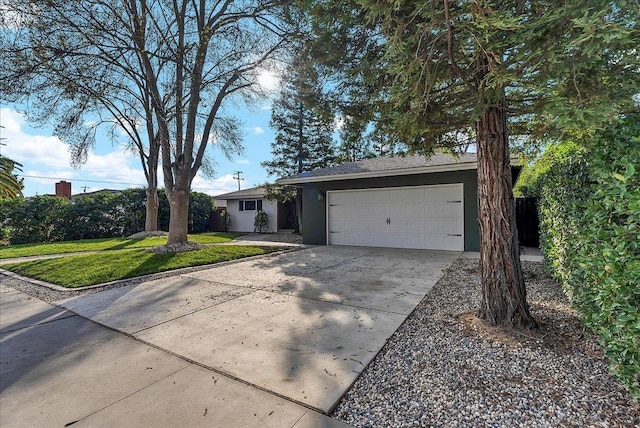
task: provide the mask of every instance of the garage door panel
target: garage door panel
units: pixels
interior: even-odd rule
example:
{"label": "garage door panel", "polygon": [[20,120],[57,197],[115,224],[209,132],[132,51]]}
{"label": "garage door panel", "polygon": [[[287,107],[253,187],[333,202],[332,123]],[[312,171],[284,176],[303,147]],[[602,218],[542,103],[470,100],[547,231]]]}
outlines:
{"label": "garage door panel", "polygon": [[425,209],[425,213],[424,217],[431,218],[440,218],[445,216],[445,211],[444,204],[441,200],[437,202],[424,202]]}
{"label": "garage door panel", "polygon": [[448,186],[446,187],[441,187],[443,200],[460,200],[461,194],[460,190],[458,187]]}
{"label": "garage door panel", "polygon": [[332,191],[328,193],[328,226],[330,231],[328,238],[329,244],[453,250],[462,250],[464,246],[463,241],[464,224],[463,213],[463,184],[454,184],[391,189],[374,189],[351,191]]}
{"label": "garage door panel", "polygon": [[361,232],[369,232],[372,230],[371,223],[370,219],[353,219],[349,218],[351,219],[346,219],[343,223],[343,227],[340,231]]}
{"label": "garage door panel", "polygon": [[442,219],[441,225],[441,229],[443,233],[448,234],[462,234],[463,230],[463,224],[460,219],[454,219]]}
{"label": "garage door panel", "polygon": [[379,203],[374,205],[373,204],[372,211],[373,215],[371,216],[378,218],[382,217],[384,218],[392,216],[393,204],[387,203]]}
{"label": "garage door panel", "polygon": [[462,201],[458,201],[456,202],[448,202],[443,205],[443,217],[452,218],[452,217],[457,218],[461,218],[463,213],[461,209]]}
{"label": "garage door panel", "polygon": [[398,234],[399,233],[406,233],[407,231],[407,220],[403,218],[393,218],[388,225],[385,225],[382,227],[386,226],[385,230],[389,232]]}
{"label": "garage door panel", "polygon": [[442,201],[444,198],[443,191],[441,187],[427,187],[429,188],[425,188],[425,195],[424,200],[429,201]]}
{"label": "garage door panel", "polygon": [[426,249],[443,249],[444,243],[444,239],[443,235],[439,234],[428,234],[426,235],[425,236],[425,245]]}
{"label": "garage door panel", "polygon": [[421,202],[425,200],[425,192],[424,188],[416,188],[414,189],[410,188],[406,190],[406,200],[410,202],[413,201],[417,201]]}
{"label": "garage door panel", "polygon": [[390,192],[386,190],[379,190],[371,192],[371,202],[374,203],[385,203],[390,202]]}
{"label": "garage door panel", "polygon": [[397,217],[404,218],[408,216],[407,207],[405,203],[395,203],[397,204],[392,204],[390,207],[390,217]]}
{"label": "garage door panel", "polygon": [[416,234],[418,233],[413,233],[415,234],[409,234],[407,241],[407,248],[424,249],[426,248],[426,241],[425,237],[426,235],[422,233]]}
{"label": "garage door panel", "polygon": [[426,233],[426,223],[424,218],[409,218],[411,219],[407,219],[406,224],[407,232],[412,233]]}
{"label": "garage door panel", "polygon": [[443,230],[443,220],[445,219],[437,218],[427,218],[429,219],[424,219],[425,223],[425,232],[429,234],[434,234],[443,233],[442,228]]}
{"label": "garage door panel", "polygon": [[410,217],[424,218],[426,212],[425,208],[425,204],[423,201],[417,202],[413,201],[415,202],[408,202],[406,205],[407,212],[407,216]]}
{"label": "garage door panel", "polygon": [[443,240],[442,247],[443,250],[450,250],[454,251],[459,250],[459,249],[464,247],[463,240],[464,239],[460,236],[443,236]]}

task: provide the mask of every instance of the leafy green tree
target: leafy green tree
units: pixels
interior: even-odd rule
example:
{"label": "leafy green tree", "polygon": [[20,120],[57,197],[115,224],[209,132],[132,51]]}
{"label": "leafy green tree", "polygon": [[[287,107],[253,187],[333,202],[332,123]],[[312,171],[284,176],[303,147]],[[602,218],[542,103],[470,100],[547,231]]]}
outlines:
{"label": "leafy green tree", "polygon": [[[323,93],[319,76],[313,66],[305,57],[304,49],[300,48],[299,54],[294,57],[288,69],[284,74],[286,78],[273,105],[271,124],[276,133],[275,141],[271,145],[273,160],[261,162],[269,174],[280,178],[329,166],[335,161],[336,156],[333,138],[334,120],[322,101]],[[296,212],[298,227],[302,231],[302,194],[299,188],[296,194]]]}
{"label": "leafy green tree", "polygon": [[224,113],[230,102],[250,101],[260,92],[257,77],[263,69],[270,68],[276,54],[286,41],[281,18],[284,3],[270,0],[223,1],[155,0],[116,1],[91,0],[56,2],[45,0],[6,0],[2,6],[1,55],[10,65],[0,70],[0,96],[29,105],[42,105],[44,116],[59,124],[61,134],[77,140],[77,147],[84,147],[93,134],[78,130],[94,123],[117,122],[120,130],[135,143],[135,131],[145,125],[144,142],[155,151],[137,151],[149,179],[156,171],[159,155],[170,212],[168,244],[187,241],[189,195],[192,181],[199,170],[208,170],[206,153],[211,141],[228,154],[241,150],[240,122]]}
{"label": "leafy green tree", "polygon": [[14,169],[20,171],[22,165],[4,156],[0,155],[0,198],[13,198],[22,196],[22,191],[23,185],[22,180],[17,177],[14,173]]}
{"label": "leafy green tree", "polygon": [[[520,262],[513,208],[510,169],[509,134],[535,142],[572,128],[597,128],[620,113],[634,108],[632,97],[640,86],[640,62],[637,46],[640,36],[637,23],[638,8],[625,1],[568,1],[561,3],[550,1],[445,1],[424,2],[372,0],[347,0],[340,2],[309,2],[321,40],[330,41],[336,49],[362,61],[330,59],[345,77],[345,81],[370,107],[388,130],[397,134],[414,150],[428,153],[439,145],[454,149],[458,143],[450,137],[452,131],[467,130],[475,135],[478,158],[478,184],[482,290],[479,315],[487,323],[529,328],[536,324],[529,312]],[[342,19],[331,19],[334,10],[340,10]]]}

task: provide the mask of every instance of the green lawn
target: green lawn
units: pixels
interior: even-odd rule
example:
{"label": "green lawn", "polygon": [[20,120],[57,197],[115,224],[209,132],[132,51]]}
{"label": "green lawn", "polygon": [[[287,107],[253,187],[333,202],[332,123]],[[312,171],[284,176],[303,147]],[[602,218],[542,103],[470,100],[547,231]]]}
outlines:
{"label": "green lawn", "polygon": [[[4,247],[0,247],[0,259],[67,253],[76,252],[114,250],[144,248],[166,244],[166,237],[151,237],[142,239],[113,238],[57,242],[53,243],[27,244],[12,245]],[[203,233],[189,235],[187,240],[205,244],[213,244],[229,242],[241,234],[223,233]]]}
{"label": "green lawn", "polygon": [[180,268],[210,264],[256,255],[265,254],[278,249],[271,248],[248,246],[215,246],[205,249],[181,253],[165,254],[149,253],[142,249],[124,250],[40,260],[5,265],[1,267],[24,276],[60,285],[69,288],[76,288],[158,272]]}

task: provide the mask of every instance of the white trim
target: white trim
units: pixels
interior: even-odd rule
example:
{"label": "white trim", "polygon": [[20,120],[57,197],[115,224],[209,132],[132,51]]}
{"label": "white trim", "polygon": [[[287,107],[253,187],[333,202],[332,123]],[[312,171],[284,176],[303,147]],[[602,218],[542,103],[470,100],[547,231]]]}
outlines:
{"label": "white trim", "polygon": [[276,181],[280,184],[299,184],[317,182],[337,181],[342,180],[359,179],[392,176],[424,174],[443,172],[447,172],[477,169],[477,162],[460,163],[404,169],[398,169],[378,171],[374,171],[351,173],[331,175],[293,178],[284,178]]}
{"label": "white trim", "polygon": [[399,190],[403,190],[415,188],[425,188],[442,187],[455,185],[459,185],[461,189],[462,228],[462,233],[461,237],[462,243],[462,249],[459,251],[464,251],[465,243],[465,211],[464,182],[455,182],[453,183],[437,184],[429,185],[407,186],[388,187],[378,188],[347,189],[326,191],[325,202],[325,214],[326,222],[325,220],[326,245],[331,245],[330,235],[330,223],[329,225],[330,218],[329,213],[330,203],[329,205],[330,198],[330,194],[337,193],[371,191]]}

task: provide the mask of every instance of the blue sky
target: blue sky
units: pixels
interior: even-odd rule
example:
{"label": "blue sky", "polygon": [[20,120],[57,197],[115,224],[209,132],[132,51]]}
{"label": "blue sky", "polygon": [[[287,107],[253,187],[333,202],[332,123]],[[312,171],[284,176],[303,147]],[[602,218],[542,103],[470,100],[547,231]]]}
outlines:
{"label": "blue sky", "polygon": [[[119,146],[113,144],[104,137],[98,139],[95,149],[89,155],[86,165],[78,169],[71,168],[67,145],[59,139],[51,135],[51,128],[35,128],[12,106],[0,106],[0,136],[4,145],[0,147],[2,154],[22,164],[22,174],[25,187],[23,191],[25,196],[51,194],[55,193],[55,182],[64,179],[72,181],[72,193],[88,192],[103,189],[122,189],[130,187],[142,187],[145,183],[144,175],[140,166],[138,157]],[[274,133],[269,127],[271,111],[271,101],[266,99],[249,110],[235,109],[234,115],[244,122],[244,154],[229,160],[218,150],[212,147],[208,150],[216,165],[214,177],[208,178],[199,173],[194,180],[192,190],[215,195],[237,190],[239,185],[233,178],[234,171],[242,171],[240,186],[244,189],[261,184],[268,180],[273,181],[274,177],[268,177],[260,162],[270,159],[270,144],[274,139]]]}

